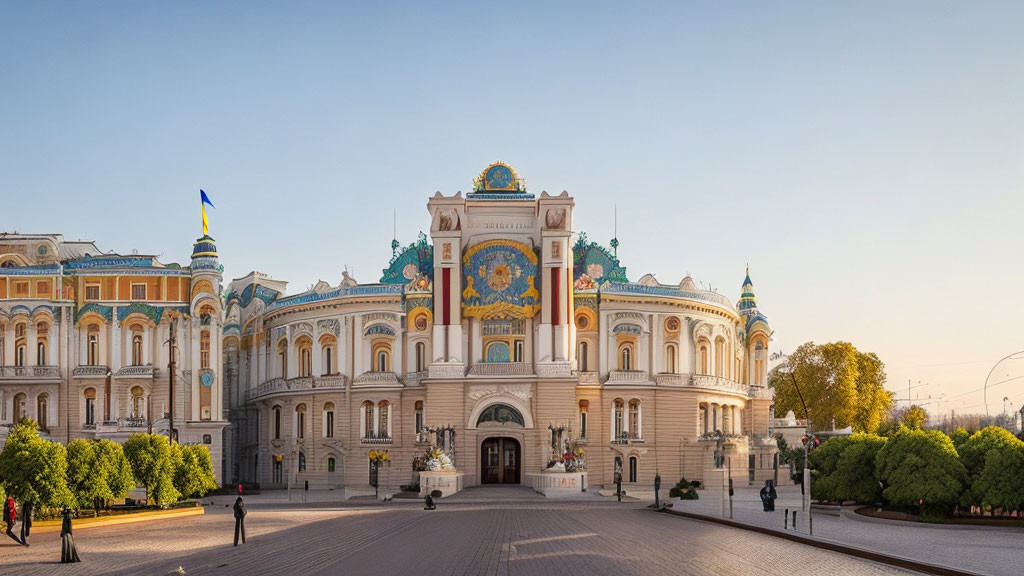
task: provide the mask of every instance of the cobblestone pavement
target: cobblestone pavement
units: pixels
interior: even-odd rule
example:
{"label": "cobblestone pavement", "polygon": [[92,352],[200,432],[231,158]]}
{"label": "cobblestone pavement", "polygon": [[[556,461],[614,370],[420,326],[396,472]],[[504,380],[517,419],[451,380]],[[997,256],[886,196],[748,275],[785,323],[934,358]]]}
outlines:
{"label": "cobblestone pavement", "polygon": [[32,548],[23,548],[9,541],[0,543],[0,573],[27,576],[57,574],[70,576],[104,574],[172,575],[180,565],[188,575],[210,574],[419,575],[633,574],[644,575],[862,575],[905,574],[909,572],[759,534],[652,512],[639,503],[550,501],[518,488],[472,489],[440,502],[437,511],[424,511],[419,501],[370,506],[315,508],[261,506],[258,496],[253,498],[247,520],[248,544],[235,548],[231,546],[233,523],[227,497],[216,497],[204,516],[75,531],[82,564],[59,566],[59,537],[55,532],[31,538]]}
{"label": "cobblestone pavement", "polygon": [[[1024,545],[1024,528],[1013,528],[923,524],[871,519],[848,514],[843,517],[814,513],[813,518],[813,538],[955,569],[994,576],[1018,576],[1022,573],[1021,562]],[[779,496],[774,513],[764,512],[757,489],[747,488],[736,489],[733,501],[733,520],[772,529],[783,530],[785,509],[801,510],[800,486],[786,486],[778,488]],[[673,509],[720,517],[719,493],[702,490],[700,499],[695,501],[673,501]]]}

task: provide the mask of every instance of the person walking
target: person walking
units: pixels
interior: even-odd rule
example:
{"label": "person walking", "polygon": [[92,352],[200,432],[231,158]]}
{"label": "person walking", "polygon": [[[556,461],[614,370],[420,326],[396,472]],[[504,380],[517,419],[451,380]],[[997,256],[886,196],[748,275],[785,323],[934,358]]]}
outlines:
{"label": "person walking", "polygon": [[242,497],[238,495],[233,508],[235,521],[234,546],[238,546],[239,542],[239,535],[241,535],[241,540],[244,545],[245,541],[245,535],[244,518],[246,514],[246,509]]}
{"label": "person walking", "polygon": [[72,509],[66,507],[61,511],[62,519],[61,542],[61,558],[60,563],[74,563],[81,562],[72,535],[72,519],[75,513]]}
{"label": "person walking", "polygon": [[6,534],[16,542],[20,544],[22,543],[18,536],[14,534],[13,527],[17,519],[17,514],[16,505],[13,497],[9,496],[4,503],[3,514],[3,520],[6,525]]}
{"label": "person walking", "polygon": [[27,537],[29,536],[33,520],[33,512],[34,504],[31,502],[24,502],[22,509],[22,514],[23,516],[21,526],[21,543],[25,546],[30,546],[27,542]]}

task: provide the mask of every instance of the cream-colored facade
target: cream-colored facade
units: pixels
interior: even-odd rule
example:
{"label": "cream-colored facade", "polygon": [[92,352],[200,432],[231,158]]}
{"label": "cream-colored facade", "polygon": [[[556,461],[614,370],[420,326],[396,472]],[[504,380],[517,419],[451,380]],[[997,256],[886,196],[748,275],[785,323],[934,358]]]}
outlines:
{"label": "cream-colored facade", "polygon": [[611,484],[617,466],[627,484],[649,486],[658,472],[670,486],[680,477],[703,480],[718,452],[740,482],[758,482],[774,476],[775,442],[769,437],[771,394],[765,377],[770,334],[765,317],[758,312],[749,276],[737,306],[720,294],[699,289],[688,276],[677,285],[662,285],[649,275],[630,283],[614,254],[573,230],[575,200],[567,194],[533,196],[511,168],[500,163],[487,167],[475,181],[473,193],[429,198],[430,235],[396,252],[379,283],[360,284],[346,274],[336,287],[323,282],[303,294],[285,296],[286,283],[255,272],[231,283],[226,294],[223,351],[231,429],[226,449],[232,480],[269,486],[344,489],[349,496],[370,489],[369,451],[388,449],[392,463],[381,472],[380,484],[391,491],[414,482],[413,460],[427,449],[428,430],[447,426],[455,430],[454,460],[466,483],[527,483],[527,476],[545,469],[552,457],[550,428],[561,428],[584,450],[590,488]]}
{"label": "cream-colored facade", "polygon": [[216,476],[222,482],[222,429],[228,424],[224,416],[221,340],[221,268],[213,239],[205,236],[195,243],[190,266],[165,265],[152,256],[104,253],[93,242],[67,241],[60,235],[0,234],[0,444],[13,424],[26,415],[38,422],[43,435],[62,442],[80,438],[106,438],[121,442],[138,432],[169,433],[168,419],[172,402],[169,366],[172,331],[176,343],[173,424],[179,442],[204,444],[210,447]]}

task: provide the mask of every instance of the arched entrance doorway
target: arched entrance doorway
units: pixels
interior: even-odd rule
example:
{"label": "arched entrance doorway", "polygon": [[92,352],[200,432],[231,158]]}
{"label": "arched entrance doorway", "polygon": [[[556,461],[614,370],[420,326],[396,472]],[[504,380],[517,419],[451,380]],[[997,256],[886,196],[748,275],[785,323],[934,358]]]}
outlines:
{"label": "arched entrance doorway", "polygon": [[492,437],[484,440],[481,445],[481,484],[520,484],[521,455],[520,443],[516,439],[508,437]]}

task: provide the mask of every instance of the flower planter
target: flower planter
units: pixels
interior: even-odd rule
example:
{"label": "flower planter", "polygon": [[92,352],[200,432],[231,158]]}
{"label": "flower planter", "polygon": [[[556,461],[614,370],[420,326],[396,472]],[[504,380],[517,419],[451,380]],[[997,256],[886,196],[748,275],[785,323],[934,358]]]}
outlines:
{"label": "flower planter", "polygon": [[587,490],[587,471],[563,472],[542,471],[538,473],[530,473],[526,475],[533,489],[549,498],[564,498],[577,496]]}
{"label": "flower planter", "polygon": [[464,473],[457,470],[428,470],[419,472],[420,488],[419,496],[423,497],[435,490],[441,491],[442,497],[447,497],[462,490],[464,486]]}

